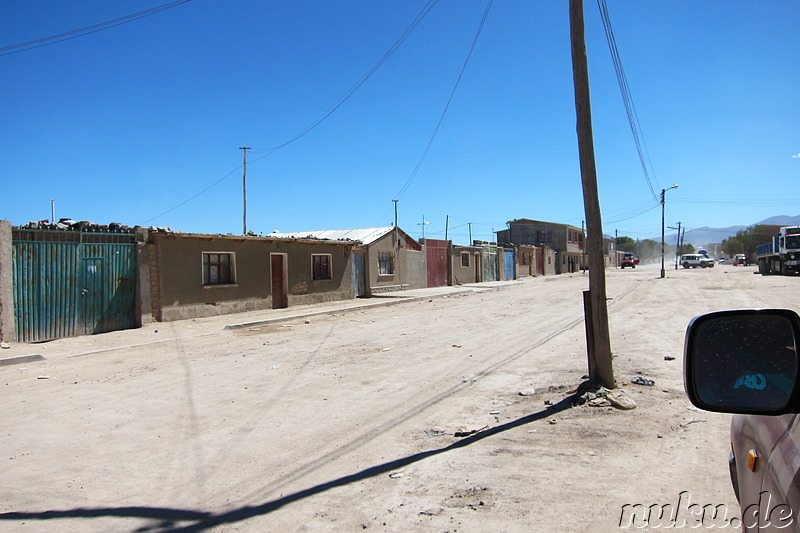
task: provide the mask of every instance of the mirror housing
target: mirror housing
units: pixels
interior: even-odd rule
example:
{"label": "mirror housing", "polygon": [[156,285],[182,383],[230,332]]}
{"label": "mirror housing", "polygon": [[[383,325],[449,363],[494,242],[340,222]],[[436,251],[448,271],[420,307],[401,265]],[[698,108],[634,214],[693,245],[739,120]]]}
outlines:
{"label": "mirror housing", "polygon": [[695,317],[687,327],[684,349],[684,384],[687,395],[695,406],[708,411],[743,414],[774,415],[797,412],[800,407],[800,361],[798,357],[798,341],[800,337],[800,317],[795,311],[784,309],[758,309],[715,312]]}

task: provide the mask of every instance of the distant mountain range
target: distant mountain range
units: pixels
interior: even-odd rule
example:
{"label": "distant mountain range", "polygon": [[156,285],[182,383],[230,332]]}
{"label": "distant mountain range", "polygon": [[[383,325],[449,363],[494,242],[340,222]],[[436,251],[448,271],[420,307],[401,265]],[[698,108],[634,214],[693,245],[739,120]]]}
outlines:
{"label": "distant mountain range", "polygon": [[[745,229],[751,225],[778,225],[783,226],[800,225],[800,215],[796,216],[791,216],[782,215],[778,216],[774,216],[747,226],[733,226],[722,228],[703,227],[690,230],[685,232],[685,242],[694,245],[695,247],[714,243],[719,243],[728,238],[735,235],[739,231]],[[674,232],[665,236],[665,242],[674,244],[676,235]],[[660,242],[661,236],[653,237],[651,239]]]}

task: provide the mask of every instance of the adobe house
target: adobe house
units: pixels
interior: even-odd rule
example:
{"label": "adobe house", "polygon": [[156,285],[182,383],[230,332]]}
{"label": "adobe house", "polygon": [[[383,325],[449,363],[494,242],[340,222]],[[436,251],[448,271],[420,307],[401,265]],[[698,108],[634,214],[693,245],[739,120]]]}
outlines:
{"label": "adobe house", "polygon": [[515,219],[507,223],[508,229],[497,232],[498,240],[519,245],[545,245],[553,250],[557,259],[555,266],[555,272],[559,274],[580,271],[584,262],[584,236],[582,229],[571,225],[547,222],[529,219]]}
{"label": "adobe house", "polygon": [[[368,296],[378,293],[409,289],[424,288],[428,286],[428,276],[426,266],[426,255],[421,244],[398,227],[388,226],[372,228],[284,232],[274,232],[266,236],[276,239],[297,239],[318,240],[326,242],[335,242],[340,241],[363,245],[353,253],[353,270],[358,280],[353,282],[360,287],[356,292],[356,296]],[[363,278],[361,273],[363,267]]]}
{"label": "adobe house", "polygon": [[482,281],[482,247],[478,246],[469,246],[453,245],[450,250],[451,258],[451,275],[452,285],[460,285],[470,283],[474,283]]}
{"label": "adobe house", "polygon": [[525,245],[514,245],[515,253],[517,279],[518,278],[544,275],[544,267],[542,250],[540,247]]}
{"label": "adobe house", "polygon": [[298,239],[280,239],[268,237],[149,232],[141,263],[146,271],[138,277],[147,282],[142,289],[143,311],[149,311],[157,321],[167,321],[299,305],[352,298],[354,294],[351,264],[355,243]]}

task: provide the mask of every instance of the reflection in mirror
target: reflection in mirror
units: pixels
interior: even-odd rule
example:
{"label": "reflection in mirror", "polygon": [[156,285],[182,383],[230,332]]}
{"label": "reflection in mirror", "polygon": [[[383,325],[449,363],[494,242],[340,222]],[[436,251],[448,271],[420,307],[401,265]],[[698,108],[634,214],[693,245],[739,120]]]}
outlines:
{"label": "reflection in mirror", "polygon": [[797,375],[798,362],[796,345],[791,322],[784,316],[772,314],[729,315],[712,318],[697,325],[692,349],[694,360],[693,371],[694,387],[699,400],[709,406],[732,409],[777,410],[786,406],[792,393]]}

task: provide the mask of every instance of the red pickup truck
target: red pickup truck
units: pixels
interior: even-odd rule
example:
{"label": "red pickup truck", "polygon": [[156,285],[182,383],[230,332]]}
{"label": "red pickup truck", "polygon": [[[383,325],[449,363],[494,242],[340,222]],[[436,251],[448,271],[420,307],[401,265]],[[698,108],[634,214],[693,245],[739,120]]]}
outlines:
{"label": "red pickup truck", "polygon": [[620,265],[622,269],[628,267],[635,268],[638,263],[639,265],[639,259],[634,257],[633,253],[629,252],[625,252],[622,258]]}

